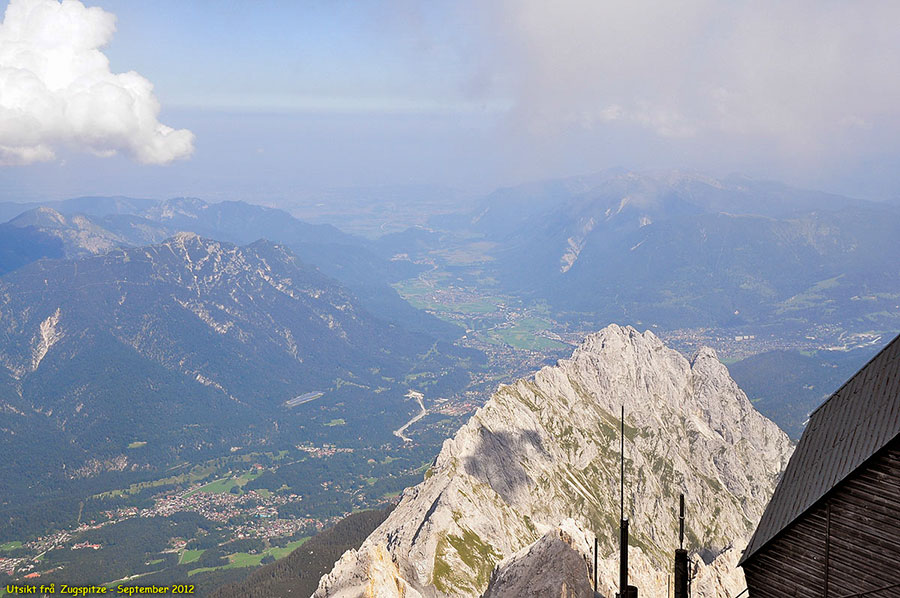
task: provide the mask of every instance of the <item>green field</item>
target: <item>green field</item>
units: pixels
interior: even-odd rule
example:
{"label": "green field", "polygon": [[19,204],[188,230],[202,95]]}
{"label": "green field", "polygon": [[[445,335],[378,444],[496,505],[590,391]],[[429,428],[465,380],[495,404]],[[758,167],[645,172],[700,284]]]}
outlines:
{"label": "green field", "polygon": [[22,542],[18,541],[11,541],[0,545],[0,550],[5,551],[10,551],[22,547]]}
{"label": "green field", "polygon": [[499,298],[489,297],[477,301],[462,303],[454,305],[452,311],[464,314],[483,314],[495,312],[498,308],[498,305],[505,302]]}
{"label": "green field", "polygon": [[568,346],[564,343],[538,335],[537,333],[551,328],[551,323],[540,318],[523,318],[510,328],[497,328],[483,332],[485,341],[495,344],[505,344],[518,349],[535,350],[562,349]]}
{"label": "green field", "polygon": [[224,567],[228,568],[251,567],[259,566],[260,562],[264,555],[263,554],[236,553],[228,556],[229,564]]}
{"label": "green field", "polygon": [[449,265],[474,265],[494,260],[488,253],[498,244],[489,241],[477,240],[467,244],[446,249],[439,250],[435,252],[446,260]]}
{"label": "green field", "polygon": [[225,479],[219,479],[203,486],[189,493],[187,496],[190,496],[199,492],[203,492],[212,494],[227,493],[234,487],[238,485],[238,481],[232,478]]}
{"label": "green field", "polygon": [[249,482],[259,477],[260,473],[257,471],[246,472],[236,477],[221,478],[207,484],[188,493],[187,496],[190,496],[198,492],[202,492],[214,494],[226,493],[231,491],[235,487],[241,488]]}
{"label": "green field", "polygon": [[205,549],[197,550],[186,549],[181,552],[179,556],[179,564],[188,564],[197,561],[200,557],[205,551]]}
{"label": "green field", "polygon": [[220,569],[233,568],[229,565],[222,567],[205,567],[194,569],[188,571],[188,577],[192,576],[198,573],[220,570]]}
{"label": "green field", "polygon": [[273,556],[277,560],[283,558],[299,547],[310,538],[306,537],[290,543],[283,547],[273,547],[264,552]]}
{"label": "green field", "polygon": [[[214,464],[219,460],[211,460],[191,466],[187,462],[168,468],[169,472],[179,469],[190,468],[187,472],[173,475],[146,482],[132,484],[126,488],[113,490],[93,495],[92,498],[100,498],[121,497],[136,494],[144,489],[173,484],[191,484],[211,478],[222,471],[225,467]],[[226,457],[227,463],[243,463],[248,464],[254,462],[259,455],[264,455],[276,460],[281,460],[289,453],[285,449],[277,453],[267,452],[254,452]]]}
{"label": "green field", "polygon": [[436,291],[440,290],[440,286],[429,286],[418,279],[414,279],[394,284],[393,286],[404,299],[416,308],[434,311],[439,316],[443,313],[451,313],[471,315],[492,313],[498,311],[498,305],[507,303],[506,299],[494,296],[481,297],[477,299],[455,303],[444,303],[436,302],[432,297]]}
{"label": "green field", "polygon": [[98,498],[121,497],[136,494],[142,490],[149,488],[171,484],[193,483],[207,478],[216,472],[218,468],[206,465],[199,465],[192,468],[186,473],[167,477],[147,482],[132,484],[127,488],[114,490],[95,495],[91,498]]}
{"label": "green field", "polygon": [[[290,543],[283,547],[272,547],[258,554],[240,553],[235,553],[228,556],[229,564],[219,567],[206,567],[194,569],[188,572],[188,577],[198,573],[223,569],[228,569],[250,567],[257,567],[265,556],[270,555],[277,560],[285,557],[308,540],[308,537]],[[199,555],[194,559],[199,559]]]}

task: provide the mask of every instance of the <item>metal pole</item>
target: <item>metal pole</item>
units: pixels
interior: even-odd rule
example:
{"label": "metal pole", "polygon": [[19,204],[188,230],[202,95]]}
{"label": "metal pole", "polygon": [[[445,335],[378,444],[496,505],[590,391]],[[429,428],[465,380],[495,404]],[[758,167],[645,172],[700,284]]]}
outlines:
{"label": "metal pole", "polygon": [[620,521],[624,521],[624,465],[625,461],[624,454],[624,404],[621,407],[621,420],[620,443],[621,472],[620,477]]}
{"label": "metal pole", "polygon": [[688,552],[683,547],[684,532],[685,512],[684,495],[681,493],[679,504],[679,541],[680,547],[675,551],[674,574],[674,598],[688,598],[689,594],[690,574],[689,567]]}
{"label": "metal pole", "polygon": [[627,598],[628,594],[628,521],[624,515],[624,466],[625,462],[624,451],[624,404],[621,408],[620,433],[620,460],[621,464],[620,477],[620,588],[619,594],[620,598]]}
{"label": "metal pole", "polygon": [[620,597],[628,597],[628,546],[629,524],[628,518],[621,521],[620,544]]}
{"label": "metal pole", "polygon": [[688,556],[687,551],[683,549],[676,549],[675,554],[674,579],[674,598],[688,598],[689,571]]}

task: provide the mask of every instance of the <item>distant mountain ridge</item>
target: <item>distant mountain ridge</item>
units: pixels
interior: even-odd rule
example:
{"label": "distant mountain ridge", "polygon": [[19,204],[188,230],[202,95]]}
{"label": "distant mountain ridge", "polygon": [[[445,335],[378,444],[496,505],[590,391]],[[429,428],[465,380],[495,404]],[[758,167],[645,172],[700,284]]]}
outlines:
{"label": "distant mountain ridge", "polygon": [[[422,268],[409,262],[389,260],[382,256],[378,247],[371,242],[344,233],[330,225],[304,223],[281,210],[235,201],[210,203],[194,198],[176,198],[164,201],[134,200],[127,198],[80,198],[61,202],[50,202],[17,214],[7,225],[32,229],[38,234],[59,239],[68,258],[95,255],[112,249],[157,243],[181,231],[192,232],[206,237],[243,245],[264,239],[286,245],[306,262],[314,265],[353,290],[370,311],[382,318],[398,323],[409,329],[446,339],[456,338],[463,333],[461,329],[411,307],[388,284],[413,275]],[[29,253],[36,259],[43,257],[58,257],[58,253],[38,252]]]}
{"label": "distant mountain ridge", "polygon": [[70,199],[26,202],[16,202],[10,201],[0,202],[0,220],[6,221],[28,211],[41,207],[47,207],[66,215],[70,215],[78,213],[93,216],[122,215],[135,215],[142,211],[151,208],[158,200],[134,198],[122,196],[85,196]]}
{"label": "distant mountain ridge", "polygon": [[32,228],[59,239],[63,246],[68,257],[79,257],[104,253],[115,248],[151,244],[160,242],[173,234],[169,229],[138,216],[114,214],[101,216],[92,216],[79,213],[65,215],[49,207],[42,206],[20,214],[9,221],[6,225],[22,228]]}
{"label": "distant mountain ridge", "polygon": [[[325,224],[309,224],[298,220],[282,210],[236,201],[209,203],[197,198],[174,198],[166,200],[142,200],[124,197],[87,197],[68,200],[26,204],[0,203],[0,215],[11,214],[9,222],[19,227],[29,226],[59,230],[82,227],[93,227],[97,234],[106,234],[120,246],[146,243],[148,239],[129,230],[127,225],[137,223],[171,235],[180,231],[187,231],[224,241],[246,244],[263,238],[277,242],[342,245],[361,247],[367,245],[365,240],[344,233],[333,226]],[[80,247],[84,252],[97,253],[90,247]],[[78,252],[79,246],[73,243],[69,249]]]}
{"label": "distant mountain ridge", "polygon": [[147,219],[178,230],[189,230],[205,236],[216,236],[232,242],[247,243],[263,238],[288,243],[323,243],[361,247],[367,244],[364,240],[342,232],[334,226],[326,224],[311,224],[298,220],[283,210],[251,204],[241,201],[227,201],[211,203],[195,198],[174,198],[159,202],[148,209],[136,214]]}
{"label": "distant mountain ridge", "polygon": [[[722,180],[677,173],[654,175],[624,173],[555,181],[502,190],[488,196],[463,225],[497,244],[487,268],[508,292],[549,302],[558,311],[591,314],[595,321],[637,321],[675,327],[706,326],[728,327],[787,318],[808,318],[820,323],[873,316],[885,327],[897,326],[890,297],[900,292],[900,276],[892,258],[900,253],[900,211],[895,206],[738,178]],[[874,306],[851,303],[852,297],[865,294],[881,297]]]}
{"label": "distant mountain ridge", "polygon": [[885,207],[890,205],[823,192],[795,188],[773,181],[762,181],[737,175],[719,179],[702,174],[676,171],[650,173],[613,170],[592,175],[542,181],[499,189],[487,195],[470,215],[472,227],[501,239],[540,215],[558,208],[579,205],[584,209],[593,204],[602,204],[602,217],[608,216],[606,209],[617,210],[630,204],[670,217],[682,213],[729,213],[737,215],[755,215],[779,218],[815,210],[837,210],[850,207],[863,208]]}

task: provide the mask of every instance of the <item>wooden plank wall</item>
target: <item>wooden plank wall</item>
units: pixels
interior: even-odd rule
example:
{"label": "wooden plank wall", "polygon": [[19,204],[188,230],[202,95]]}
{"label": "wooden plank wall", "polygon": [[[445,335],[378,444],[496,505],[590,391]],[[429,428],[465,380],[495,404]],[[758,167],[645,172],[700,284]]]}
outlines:
{"label": "wooden plank wall", "polygon": [[[750,598],[842,598],[854,593],[870,591],[900,582],[900,436],[890,443],[744,564]],[[865,595],[868,598],[900,597],[900,586]],[[828,565],[826,590],[826,555]]]}

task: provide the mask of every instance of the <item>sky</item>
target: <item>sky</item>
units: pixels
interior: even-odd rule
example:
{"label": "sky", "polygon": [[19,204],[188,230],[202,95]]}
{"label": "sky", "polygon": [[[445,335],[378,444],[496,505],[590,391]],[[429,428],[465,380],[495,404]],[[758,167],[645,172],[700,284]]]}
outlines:
{"label": "sky", "polygon": [[184,195],[277,204],[318,190],[347,187],[436,186],[476,193],[532,180],[592,173],[609,168],[693,170],[720,176],[735,173],[874,199],[900,198],[900,45],[900,6],[897,2],[816,0],[746,1],[474,0],[414,2],[221,0],[217,1],[11,0],[0,25],[0,200],[27,200],[97,194],[154,197]]}

